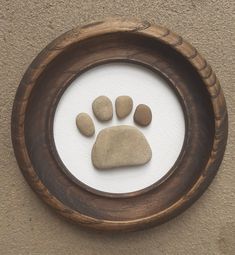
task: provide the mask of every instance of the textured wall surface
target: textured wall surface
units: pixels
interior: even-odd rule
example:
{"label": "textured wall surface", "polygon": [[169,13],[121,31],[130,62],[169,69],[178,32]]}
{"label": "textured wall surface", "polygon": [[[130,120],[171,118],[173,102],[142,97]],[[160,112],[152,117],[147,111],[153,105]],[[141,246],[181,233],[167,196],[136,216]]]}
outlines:
{"label": "textured wall surface", "polygon": [[[234,73],[235,59],[235,2],[230,0],[173,0],[135,0],[131,1],[123,0],[69,0],[40,0],[0,0],[0,254],[33,254],[82,254],[86,255],[109,254],[126,254],[130,255],[137,254],[206,254],[234,254],[235,250],[235,177],[234,169],[235,153],[235,77]],[[15,92],[25,70],[35,56],[44,47],[53,39],[62,33],[76,26],[103,19],[110,16],[133,17],[143,19],[166,26],[178,33],[195,45],[210,63],[219,78],[226,97],[229,114],[229,140],[224,160],[218,174],[205,194],[190,208],[184,213],[173,220],[159,227],[136,233],[108,235],[91,232],[72,225],[61,219],[42,202],[32,191],[22,176],[15,161],[11,143],[10,130],[10,115]]]}

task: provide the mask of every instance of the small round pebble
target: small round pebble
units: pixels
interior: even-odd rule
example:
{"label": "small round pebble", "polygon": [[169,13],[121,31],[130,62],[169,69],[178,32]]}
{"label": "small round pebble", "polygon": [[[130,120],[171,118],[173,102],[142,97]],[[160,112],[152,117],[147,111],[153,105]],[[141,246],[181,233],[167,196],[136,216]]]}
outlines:
{"label": "small round pebble", "polygon": [[141,126],[146,126],[150,124],[152,120],[152,114],[151,110],[147,105],[143,104],[139,104],[136,108],[134,115],[134,119],[135,123]]}
{"label": "small round pebble", "polygon": [[131,97],[127,96],[118,96],[115,102],[116,113],[118,118],[120,119],[124,118],[129,115],[132,110],[133,106],[133,101]]}
{"label": "small round pebble", "polygon": [[89,115],[86,113],[80,113],[76,118],[76,124],[79,131],[85,136],[90,137],[94,135],[95,131],[94,123],[93,122]]}
{"label": "small round pebble", "polygon": [[99,121],[107,121],[112,119],[113,113],[113,108],[111,100],[107,97],[105,96],[100,96],[94,100],[92,104],[92,106],[93,112],[96,117]]}

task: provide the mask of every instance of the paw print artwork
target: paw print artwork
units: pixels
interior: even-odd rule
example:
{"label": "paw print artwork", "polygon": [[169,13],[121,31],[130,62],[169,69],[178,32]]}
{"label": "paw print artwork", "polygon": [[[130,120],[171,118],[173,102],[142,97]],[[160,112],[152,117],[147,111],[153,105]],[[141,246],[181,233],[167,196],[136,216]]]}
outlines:
{"label": "paw print artwork", "polygon": [[[144,165],[150,161],[152,156],[152,152],[148,142],[142,132],[137,127],[128,125],[119,125],[102,129],[97,136],[91,151],[91,159],[95,168],[100,169],[107,169],[123,167]],[[100,96],[93,101],[92,108],[94,114],[98,121],[103,122],[110,121],[113,117],[113,106],[111,100],[105,96]],[[92,118],[86,113],[79,113],[76,119],[76,125],[81,134],[87,137],[92,137],[95,133],[95,127]],[[130,96],[118,96],[115,102],[116,116],[117,114],[118,119],[123,119],[131,113],[133,106],[133,102]],[[136,107],[133,119],[138,126],[146,127],[151,123],[152,115],[150,108],[147,105],[141,104]]]}

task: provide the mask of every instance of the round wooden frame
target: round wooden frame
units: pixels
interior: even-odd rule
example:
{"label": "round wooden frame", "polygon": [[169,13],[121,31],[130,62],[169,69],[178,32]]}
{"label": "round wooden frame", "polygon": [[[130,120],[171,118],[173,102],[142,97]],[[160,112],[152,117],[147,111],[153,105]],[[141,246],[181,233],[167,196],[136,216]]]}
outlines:
{"label": "round wooden frame", "polygon": [[[38,55],[29,67],[20,84],[15,98],[12,115],[12,140],[15,153],[18,163],[23,174],[33,189],[41,198],[61,215],[72,221],[94,229],[115,231],[122,230],[128,231],[140,229],[163,223],[182,212],[194,202],[206,189],[215,175],[222,160],[227,140],[228,126],[226,103],[218,80],[211,68],[197,50],[179,36],[164,28],[144,22],[121,20],[110,20],[112,21],[99,22],[69,31],[52,42]],[[92,190],[70,178],[56,151],[52,134],[54,113],[58,102],[65,90],[78,75],[90,68],[110,61],[123,61],[132,62],[146,66],[164,77],[178,96],[184,110],[186,125],[186,134],[183,149],[170,174],[160,182],[140,191],[114,196]]]}

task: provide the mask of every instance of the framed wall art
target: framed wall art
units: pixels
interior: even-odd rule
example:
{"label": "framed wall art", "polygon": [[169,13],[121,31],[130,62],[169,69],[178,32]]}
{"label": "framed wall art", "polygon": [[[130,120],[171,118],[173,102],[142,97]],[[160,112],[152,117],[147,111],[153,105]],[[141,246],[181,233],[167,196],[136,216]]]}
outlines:
{"label": "framed wall art", "polygon": [[110,20],[102,22],[98,22],[74,29],[60,36],[47,46],[33,61],[23,77],[16,94],[12,114],[12,140],[16,157],[20,168],[29,185],[44,201],[58,213],[74,223],[94,229],[112,231],[130,231],[142,229],[163,223],[180,214],[202,195],[216,174],[222,160],[226,145],[228,124],[226,104],[219,82],[211,67],[195,48],[180,36],[163,27],[144,22],[125,20]]}

